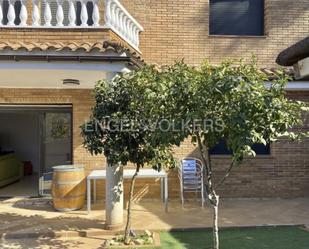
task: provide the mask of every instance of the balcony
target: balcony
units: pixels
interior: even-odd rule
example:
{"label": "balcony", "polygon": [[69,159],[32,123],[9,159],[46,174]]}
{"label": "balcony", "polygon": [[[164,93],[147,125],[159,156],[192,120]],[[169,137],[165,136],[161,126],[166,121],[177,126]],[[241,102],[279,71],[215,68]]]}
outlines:
{"label": "balcony", "polygon": [[[92,29],[98,31],[98,29],[111,30],[136,51],[139,52],[139,35],[143,28],[132,16],[118,0],[32,0],[0,0],[0,29],[31,29],[32,31],[38,28],[50,31],[61,28],[60,37],[65,31],[84,30],[88,32]],[[15,39],[13,37],[8,36],[8,39]],[[24,40],[19,38],[22,42]]]}

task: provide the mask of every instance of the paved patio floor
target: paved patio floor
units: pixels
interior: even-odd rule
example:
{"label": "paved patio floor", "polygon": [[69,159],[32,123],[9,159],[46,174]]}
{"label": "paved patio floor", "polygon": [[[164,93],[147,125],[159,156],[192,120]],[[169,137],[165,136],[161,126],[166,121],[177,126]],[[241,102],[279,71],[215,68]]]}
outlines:
{"label": "paved patio floor", "polygon": [[[7,248],[11,249],[18,248],[24,249],[33,248],[53,248],[57,249],[84,248],[90,249],[95,248],[102,248],[102,244],[108,235],[103,233],[105,212],[103,203],[93,205],[93,210],[89,216],[85,210],[63,213],[55,212],[53,208],[44,201],[29,199],[9,199],[4,201],[0,201],[0,233],[2,236],[0,243],[0,248]],[[220,209],[220,227],[248,226],[277,225],[290,225],[309,224],[309,198],[303,198],[301,199],[267,199],[261,200],[239,199],[222,199]],[[184,207],[177,201],[170,202],[169,207],[169,212],[165,213],[161,201],[144,201],[133,205],[133,228],[137,230],[162,230],[212,227],[212,215],[211,208],[207,205],[203,209],[198,202],[193,201],[184,205]],[[73,238],[71,233],[80,235],[87,231],[87,238]],[[56,233],[62,236],[53,238],[45,237],[49,233]],[[32,237],[35,233],[38,236]]]}

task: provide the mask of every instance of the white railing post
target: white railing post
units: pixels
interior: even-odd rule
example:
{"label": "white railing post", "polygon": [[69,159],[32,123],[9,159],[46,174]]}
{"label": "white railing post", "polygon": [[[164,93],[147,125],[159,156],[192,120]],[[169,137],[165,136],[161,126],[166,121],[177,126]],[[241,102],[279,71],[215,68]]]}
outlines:
{"label": "white railing post", "polygon": [[125,21],[124,21],[126,18],[125,14],[122,12],[121,12],[119,17],[120,23],[120,29],[123,30],[124,30],[125,25]]}
{"label": "white railing post", "polygon": [[28,13],[26,5],[27,1],[28,0],[21,0],[20,3],[21,1],[21,6],[20,15],[19,15],[21,23],[19,24],[22,26],[27,26]]}
{"label": "white railing post", "polygon": [[15,26],[15,23],[14,22],[16,17],[14,5],[15,4],[15,0],[9,0],[9,4],[7,16],[8,22],[8,24],[6,25],[11,26]]}
{"label": "white railing post", "polygon": [[110,8],[111,17],[110,22],[111,26],[115,26],[116,22],[116,17],[115,13],[116,9],[116,4],[111,1]]}
{"label": "white railing post", "polygon": [[62,27],[63,25],[64,15],[63,8],[62,3],[63,5],[63,0],[57,0],[57,5],[56,18],[57,22],[56,26],[58,27]]}
{"label": "white railing post", "polygon": [[115,14],[114,12],[115,16],[115,26],[117,30],[121,31],[120,21],[120,17],[119,19],[121,10],[118,6],[115,8]]}
{"label": "white railing post", "polygon": [[51,23],[52,19],[52,15],[50,5],[50,0],[44,0],[45,4],[44,15],[44,19],[45,23],[44,26],[48,27],[52,26]]}
{"label": "white railing post", "polygon": [[32,18],[32,26],[40,26],[40,17],[39,4],[39,0],[33,0],[32,3],[33,3]]}
{"label": "white railing post", "polygon": [[127,19],[125,25],[125,27],[124,34],[127,39],[129,39],[130,35],[129,34],[129,29],[131,20],[128,18]]}
{"label": "white railing post", "polygon": [[93,26],[97,27],[101,24],[99,24],[100,20],[100,16],[99,5],[98,7],[99,3],[99,0],[94,0],[92,1],[93,3],[93,13],[92,17],[93,21]]}
{"label": "white railing post", "polygon": [[135,26],[134,25],[133,32],[133,41],[137,46],[138,48],[139,44],[139,31],[137,27]]}
{"label": "white railing post", "polygon": [[87,4],[87,0],[81,0],[81,18],[80,16],[81,22],[81,26],[84,27],[88,26],[88,17]]}
{"label": "white railing post", "polygon": [[129,27],[129,35],[128,39],[132,42],[134,42],[133,35],[134,37],[133,32],[134,23],[131,21],[130,20]]}
{"label": "white railing post", "polygon": [[105,26],[107,27],[111,26],[111,0],[105,0],[105,13],[104,17],[105,21]]}
{"label": "white railing post", "polygon": [[2,8],[3,0],[0,0],[0,26],[3,26],[3,9]]}
{"label": "white railing post", "polygon": [[76,26],[76,14],[75,5],[74,7],[75,0],[68,0],[69,4],[69,9],[68,16],[69,22],[69,26],[72,27]]}

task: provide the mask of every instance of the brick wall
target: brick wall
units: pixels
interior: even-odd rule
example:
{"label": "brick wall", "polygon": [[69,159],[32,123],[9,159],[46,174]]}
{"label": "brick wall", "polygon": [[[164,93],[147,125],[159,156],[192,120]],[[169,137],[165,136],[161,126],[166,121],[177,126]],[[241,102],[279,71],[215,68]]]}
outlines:
{"label": "brick wall", "polygon": [[275,66],[275,59],[279,52],[295,42],[307,36],[309,32],[309,5],[307,0],[299,0],[295,1],[285,0],[265,0],[265,37],[226,37],[222,36],[218,37],[208,35],[209,25],[209,0],[122,0],[123,4],[127,7],[129,11],[143,26],[145,30],[141,36],[141,50],[147,62],[162,64],[171,63],[175,60],[184,58],[189,63],[196,65],[206,58],[213,63],[218,63],[224,58],[238,58],[243,57],[249,59],[253,53],[258,55],[259,64],[263,67],[270,67]]}
{"label": "brick wall", "polygon": [[[254,159],[248,159],[243,166],[235,169],[218,193],[225,197],[298,197],[309,196],[309,139],[299,143],[282,140],[278,143],[271,144],[271,155],[267,156],[259,156]],[[74,163],[86,165],[86,173],[93,169],[101,169],[105,167],[105,159],[101,156],[92,156],[82,147],[82,139],[80,135],[80,125],[88,118],[90,109],[93,103],[93,99],[90,90],[54,90],[32,89],[0,89],[0,104],[72,104],[73,108],[73,157]],[[159,198],[160,194],[160,183],[159,179],[149,180],[138,179],[136,185],[136,191],[135,198]],[[215,172],[215,179],[222,177],[229,162],[229,156],[213,156]],[[187,141],[179,148],[175,148],[175,157],[180,158],[188,156],[198,156],[196,148]],[[169,193],[172,198],[179,198],[179,183],[176,170],[171,170],[169,174]],[[309,101],[309,94],[302,92],[290,94],[293,98]],[[98,198],[104,197],[104,186],[102,181],[98,183]],[[309,129],[309,116],[306,119],[306,129]],[[129,188],[129,182],[127,180],[125,186],[126,193]]]}

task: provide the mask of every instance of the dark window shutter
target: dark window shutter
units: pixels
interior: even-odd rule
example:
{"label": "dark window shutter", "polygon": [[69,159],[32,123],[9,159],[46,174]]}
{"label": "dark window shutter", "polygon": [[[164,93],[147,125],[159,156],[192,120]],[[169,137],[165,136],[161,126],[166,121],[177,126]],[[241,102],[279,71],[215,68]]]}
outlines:
{"label": "dark window shutter", "polygon": [[[209,151],[211,155],[231,155],[232,153],[227,147],[226,141],[225,140],[221,140],[216,146]],[[266,146],[262,144],[254,144],[253,146],[252,144],[252,148],[256,153],[258,155],[269,155],[270,153],[270,146],[268,143]]]}
{"label": "dark window shutter", "polygon": [[229,155],[233,153],[227,148],[227,146],[225,140],[221,140],[218,144],[209,151],[211,153],[209,154],[216,155]]}
{"label": "dark window shutter", "polygon": [[210,14],[209,33],[212,35],[246,35],[259,36],[264,35],[264,0],[210,0]]}

